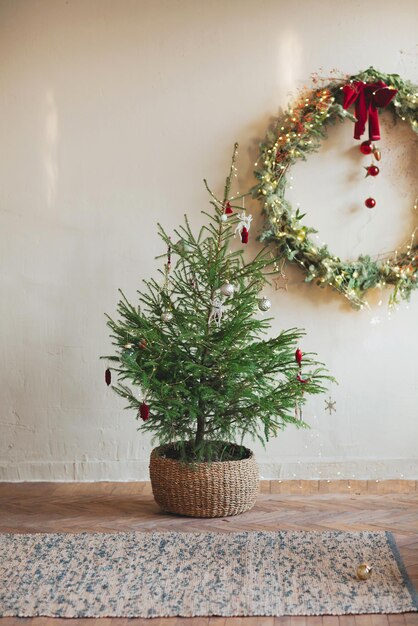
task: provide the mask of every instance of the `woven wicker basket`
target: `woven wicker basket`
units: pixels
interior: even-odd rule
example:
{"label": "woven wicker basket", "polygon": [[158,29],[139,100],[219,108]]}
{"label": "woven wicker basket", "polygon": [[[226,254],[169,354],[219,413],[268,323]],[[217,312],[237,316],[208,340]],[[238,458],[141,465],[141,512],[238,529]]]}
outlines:
{"label": "woven wicker basket", "polygon": [[209,518],[230,516],[239,514],[252,508],[255,504],[259,488],[259,472],[253,453],[247,449],[248,457],[242,460],[206,463],[197,463],[190,465],[180,461],[164,457],[165,446],[159,446],[152,451],[150,461],[150,476],[155,500],[164,511],[188,516]]}

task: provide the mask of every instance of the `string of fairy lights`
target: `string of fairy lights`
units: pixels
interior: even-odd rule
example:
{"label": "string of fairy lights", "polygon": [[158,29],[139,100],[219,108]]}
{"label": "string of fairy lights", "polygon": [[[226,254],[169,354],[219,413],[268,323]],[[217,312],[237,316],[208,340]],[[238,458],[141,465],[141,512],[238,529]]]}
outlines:
{"label": "string of fairy lights", "polygon": [[[255,174],[259,182],[252,194],[261,200],[266,218],[266,223],[261,240],[275,243],[280,254],[288,260],[298,264],[306,274],[305,282],[314,282],[321,287],[330,286],[343,295],[355,307],[361,309],[368,305],[364,295],[369,289],[392,286],[391,304],[395,304],[403,299],[408,300],[412,291],[418,287],[418,245],[415,240],[416,228],[411,234],[406,243],[393,252],[376,259],[364,254],[354,261],[345,261],[331,252],[326,244],[315,241],[312,236],[316,230],[304,224],[303,217],[298,208],[294,209],[286,197],[286,189],[292,187],[288,169],[299,160],[305,160],[309,154],[318,150],[329,124],[348,119],[356,123],[356,118],[342,106],[343,88],[348,84],[374,84],[379,80],[395,92],[396,96],[387,106],[395,118],[408,123],[414,133],[418,135],[418,87],[396,75],[383,74],[372,68],[353,76],[333,80],[326,85],[302,90],[298,98],[278,119],[274,128],[268,132],[265,140],[262,144]],[[380,170],[374,165],[369,167],[373,177]],[[376,155],[380,160],[380,150],[374,149]],[[412,208],[417,211],[417,200]]]}

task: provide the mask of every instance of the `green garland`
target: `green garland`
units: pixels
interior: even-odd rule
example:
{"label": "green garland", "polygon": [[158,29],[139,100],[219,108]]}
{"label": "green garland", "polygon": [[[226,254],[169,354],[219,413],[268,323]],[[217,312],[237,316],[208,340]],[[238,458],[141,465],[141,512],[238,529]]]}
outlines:
{"label": "green garland", "polygon": [[259,183],[253,190],[253,195],[261,199],[267,222],[260,240],[275,242],[281,255],[288,260],[299,264],[306,273],[305,282],[315,281],[321,288],[329,285],[345,296],[355,307],[364,308],[366,291],[375,287],[393,286],[391,304],[403,299],[409,299],[411,292],[418,287],[418,244],[414,244],[414,234],[401,252],[380,262],[362,254],[356,261],[348,262],[331,253],[326,245],[318,247],[309,235],[317,231],[303,223],[304,214],[294,210],[285,197],[287,182],[286,175],[290,167],[299,160],[306,160],[308,154],[317,151],[326,135],[328,125],[348,119],[355,121],[354,116],[342,108],[343,85],[350,81],[361,81],[369,83],[381,80],[399,92],[386,108],[393,113],[394,117],[409,123],[414,133],[418,134],[418,86],[403,80],[396,74],[383,74],[372,67],[356,75],[334,80],[326,85],[304,91],[296,102],[291,105],[277,121],[274,130],[268,132],[265,142],[260,145],[259,169],[255,173]]}

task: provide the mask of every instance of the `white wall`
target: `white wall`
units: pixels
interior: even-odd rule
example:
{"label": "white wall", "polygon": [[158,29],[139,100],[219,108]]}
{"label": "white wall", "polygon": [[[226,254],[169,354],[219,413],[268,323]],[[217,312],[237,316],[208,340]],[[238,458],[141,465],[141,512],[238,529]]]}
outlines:
{"label": "white wall", "polygon": [[[0,265],[1,283],[0,480],[122,480],[146,478],[150,440],[137,432],[133,415],[123,410],[123,402],[105,387],[99,355],[109,353],[110,345],[103,312],[114,313],[120,287],[133,299],[142,279],[156,272],[155,253],[162,251],[156,233],[157,219],[170,229],[179,223],[185,210],[197,228],[208,201],[201,180],[206,176],[215,189],[221,189],[234,140],[240,141],[240,188],[254,184],[251,175],[259,141],[272,117],[298,87],[308,83],[312,71],[327,76],[333,68],[354,73],[371,65],[418,82],[416,34],[418,6],[415,0],[376,3],[336,0],[285,2],[281,0],[0,0]],[[310,400],[304,414],[312,431],[288,430],[263,450],[255,446],[264,477],[418,478],[418,397],[416,368],[418,292],[393,315],[372,296],[370,311],[353,311],[340,296],[302,284],[301,275],[289,268],[289,291],[267,292],[273,303],[274,331],[297,325],[309,332],[301,349],[317,351],[341,384],[330,389],[338,411],[331,416],[324,411],[324,397]],[[361,207],[371,180],[365,182],[348,123],[335,130],[320,154],[294,168],[292,196],[308,214],[306,220],[335,251],[346,255],[394,249],[412,229],[411,209],[416,187],[416,146],[408,129],[393,129],[387,120],[384,126],[382,172],[375,184],[375,196],[382,199],[373,212]],[[256,222],[248,255],[259,249],[254,234],[261,225],[259,204],[252,202]]]}

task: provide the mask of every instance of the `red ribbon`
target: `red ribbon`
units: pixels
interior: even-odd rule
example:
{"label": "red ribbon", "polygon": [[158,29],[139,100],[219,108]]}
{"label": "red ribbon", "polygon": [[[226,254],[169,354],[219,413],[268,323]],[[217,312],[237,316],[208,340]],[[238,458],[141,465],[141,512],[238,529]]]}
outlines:
{"label": "red ribbon", "polygon": [[397,89],[389,87],[382,81],[378,81],[373,83],[365,83],[360,80],[355,82],[346,84],[343,88],[344,98],[343,108],[348,109],[351,105],[355,103],[355,116],[357,120],[355,124],[354,135],[354,139],[360,139],[365,130],[366,123],[368,120],[369,128],[369,140],[375,141],[380,139],[380,131],[378,113],[378,107],[383,108],[388,105],[397,93]]}

